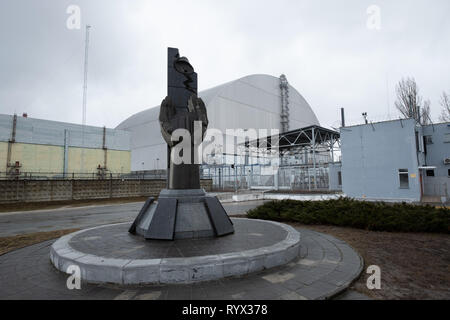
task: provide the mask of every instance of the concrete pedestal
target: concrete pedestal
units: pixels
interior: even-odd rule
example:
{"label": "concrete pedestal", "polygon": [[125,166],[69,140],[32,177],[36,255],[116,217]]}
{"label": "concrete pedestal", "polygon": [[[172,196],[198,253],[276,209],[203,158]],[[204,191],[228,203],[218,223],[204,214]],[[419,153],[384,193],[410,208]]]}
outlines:
{"label": "concrete pedestal", "polygon": [[181,190],[163,189],[160,194],[157,203],[153,198],[149,198],[144,205],[129,231],[130,233],[141,235],[146,239],[163,240],[188,239],[196,238],[219,237],[234,233],[234,227],[226,212],[216,197],[207,195],[203,189],[191,189]]}
{"label": "concrete pedestal", "polygon": [[300,233],[288,225],[267,221],[243,219],[232,219],[237,232],[229,236],[211,239],[187,239],[171,241],[147,241],[142,237],[126,233],[130,223],[102,226],[76,232],[62,237],[51,246],[50,257],[53,264],[61,272],[67,272],[69,266],[79,266],[81,273],[81,279],[89,282],[100,283],[133,284],[149,284],[188,283],[221,279],[226,277],[241,276],[284,265],[298,258],[300,251]]}

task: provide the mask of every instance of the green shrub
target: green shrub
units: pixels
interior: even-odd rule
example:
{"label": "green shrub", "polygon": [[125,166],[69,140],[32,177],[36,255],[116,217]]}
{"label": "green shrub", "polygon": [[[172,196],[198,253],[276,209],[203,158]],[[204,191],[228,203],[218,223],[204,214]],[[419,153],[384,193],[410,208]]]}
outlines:
{"label": "green shrub", "polygon": [[249,218],[291,222],[297,222],[309,225],[330,225],[357,228],[376,231],[421,232],[450,233],[450,209],[446,208],[437,208],[427,205],[416,205],[404,203],[398,204],[389,204],[382,202],[373,202],[359,201],[349,198],[342,198],[323,201],[298,201],[292,200],[272,201],[249,211],[247,215]]}

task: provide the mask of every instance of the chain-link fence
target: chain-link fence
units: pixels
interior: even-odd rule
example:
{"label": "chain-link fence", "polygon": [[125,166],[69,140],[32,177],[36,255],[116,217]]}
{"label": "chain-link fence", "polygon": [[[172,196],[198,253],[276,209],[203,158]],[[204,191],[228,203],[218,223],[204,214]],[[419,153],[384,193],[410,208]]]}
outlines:
{"label": "chain-link fence", "polygon": [[213,189],[218,191],[223,190],[262,189],[268,189],[305,190],[329,190],[329,170],[326,165],[322,165],[315,168],[309,165],[280,167],[275,171],[271,166],[255,165],[215,165],[213,166],[203,165],[201,172],[203,178],[212,179]]}

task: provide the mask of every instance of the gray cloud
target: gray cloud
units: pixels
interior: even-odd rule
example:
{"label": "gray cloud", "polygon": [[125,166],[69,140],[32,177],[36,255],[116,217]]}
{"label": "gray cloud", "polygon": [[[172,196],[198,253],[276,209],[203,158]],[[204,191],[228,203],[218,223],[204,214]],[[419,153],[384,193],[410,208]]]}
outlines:
{"label": "gray cloud", "polygon": [[[88,124],[113,127],[132,114],[158,104],[166,94],[166,46],[176,46],[191,60],[199,74],[199,89],[205,89],[251,73],[286,74],[291,84],[296,87],[312,106],[324,126],[339,126],[339,107],[345,107],[348,121],[361,121],[361,112],[367,111],[372,120],[381,120],[398,115],[393,106],[395,99],[394,85],[404,76],[415,76],[424,97],[432,100],[432,117],[436,119],[440,113],[439,96],[443,90],[450,91],[450,63],[448,57],[450,50],[450,4],[447,0],[349,1],[223,1],[87,1],[17,0],[0,2],[0,113],[28,112],[31,117],[81,123],[84,35],[84,24],[92,25],[89,63]],[[66,7],[74,3],[81,7],[82,30],[67,30],[66,25]],[[373,3],[381,8],[381,31],[371,31],[366,28],[366,8]]]}

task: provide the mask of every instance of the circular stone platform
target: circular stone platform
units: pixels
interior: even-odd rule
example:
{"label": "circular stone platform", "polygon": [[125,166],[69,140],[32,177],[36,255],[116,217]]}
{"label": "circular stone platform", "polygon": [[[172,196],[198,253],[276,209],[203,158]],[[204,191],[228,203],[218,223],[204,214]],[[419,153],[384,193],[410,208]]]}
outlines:
{"label": "circular stone platform", "polygon": [[0,256],[0,300],[28,299],[65,300],[81,299],[86,300],[100,299],[171,300],[252,300],[295,299],[331,299],[348,288],[351,283],[360,275],[364,262],[357,252],[344,242],[329,235],[301,228],[300,258],[282,266],[241,277],[233,277],[212,281],[200,282],[189,285],[123,285],[82,282],[80,290],[68,290],[67,285],[68,275],[55,269],[49,258],[50,249],[55,240],[47,241],[10,252]]}
{"label": "circular stone platform", "polygon": [[132,235],[127,232],[130,223],[109,225],[79,231],[62,237],[53,244],[50,251],[50,257],[53,264],[58,270],[65,272],[70,265],[80,266],[82,279],[89,282],[102,283],[130,284],[187,283],[219,279],[227,277],[240,276],[286,264],[298,257],[300,250],[300,233],[290,226],[276,222],[248,219],[233,219],[235,233],[221,238],[205,239],[189,239],[170,241],[145,240],[141,237]]}

